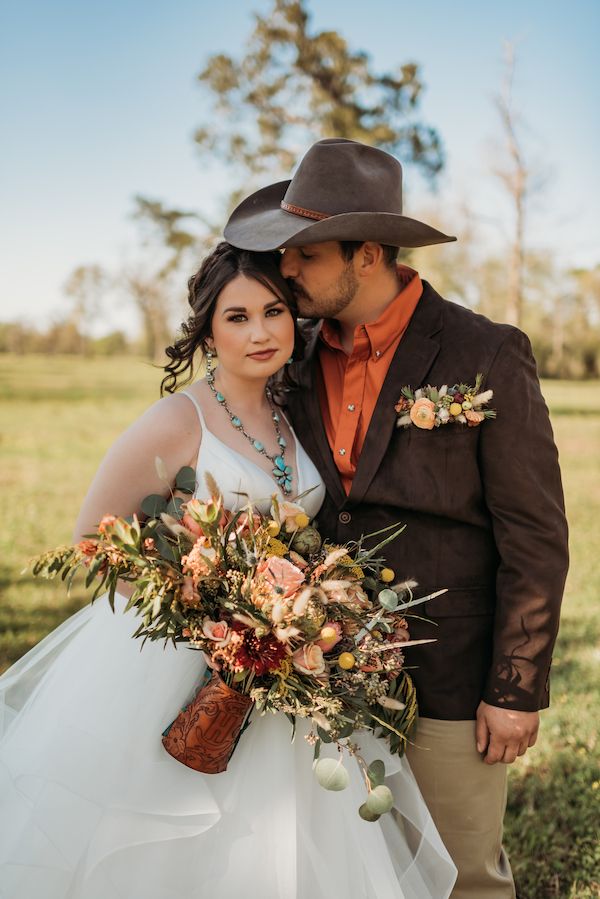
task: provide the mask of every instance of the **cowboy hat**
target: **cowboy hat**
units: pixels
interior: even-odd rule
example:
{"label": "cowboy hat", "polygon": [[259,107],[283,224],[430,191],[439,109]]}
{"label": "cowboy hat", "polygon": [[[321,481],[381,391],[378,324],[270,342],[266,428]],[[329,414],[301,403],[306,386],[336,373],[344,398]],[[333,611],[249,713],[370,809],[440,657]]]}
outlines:
{"label": "cowboy hat", "polygon": [[410,248],[454,241],[455,237],[447,235],[422,222],[402,215],[402,167],[394,157],[379,149],[350,140],[334,138],[319,141],[308,150],[292,179],[279,182],[258,190],[240,203],[232,213],[224,230],[225,240],[241,249],[264,251],[327,241],[373,241],[386,245]]}

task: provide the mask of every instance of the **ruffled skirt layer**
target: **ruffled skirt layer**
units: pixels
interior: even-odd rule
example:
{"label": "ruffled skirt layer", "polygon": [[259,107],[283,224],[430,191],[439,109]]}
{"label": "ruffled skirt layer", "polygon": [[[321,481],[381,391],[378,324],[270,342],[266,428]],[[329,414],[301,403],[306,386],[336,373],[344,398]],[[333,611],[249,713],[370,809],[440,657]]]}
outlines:
{"label": "ruffled skirt layer", "polygon": [[365,759],[384,758],[396,808],[373,824],[362,821],[357,812],[366,794],[358,764],[347,759],[351,786],[336,794],[319,787],[312,771],[312,749],[303,737],[307,724],[300,721],[294,742],[286,717],[254,714],[224,774],[202,775],[171,759],[161,744],[161,734],[192,695],[206,668],[201,654],[182,646],[175,648],[130,639],[136,623],[131,615],[113,614],[103,599],[75,614],[0,677],[0,898],[5,899],[226,899],[248,894],[267,899],[443,899],[449,895],[457,873],[436,831],[407,762],[390,756],[382,743],[366,733],[355,735]]}

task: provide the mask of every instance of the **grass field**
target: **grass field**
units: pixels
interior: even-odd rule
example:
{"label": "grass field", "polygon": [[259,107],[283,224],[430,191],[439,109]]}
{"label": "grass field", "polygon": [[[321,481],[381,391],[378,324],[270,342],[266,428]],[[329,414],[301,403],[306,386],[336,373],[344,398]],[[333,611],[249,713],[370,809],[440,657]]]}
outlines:
{"label": "grass field", "polygon": [[[589,899],[600,895],[600,747],[598,740],[600,647],[600,565],[600,383],[547,382],[542,386],[550,408],[561,459],[571,531],[571,565],[552,679],[552,707],[542,715],[542,732],[537,746],[511,768],[506,840],[521,899]],[[103,453],[120,431],[157,397],[161,371],[131,358],[82,361],[66,358],[0,356],[0,487],[2,502],[0,537],[0,673],[86,601],[81,591],[66,599],[60,584],[34,580],[20,573],[28,558],[46,548],[68,541],[81,499]]]}

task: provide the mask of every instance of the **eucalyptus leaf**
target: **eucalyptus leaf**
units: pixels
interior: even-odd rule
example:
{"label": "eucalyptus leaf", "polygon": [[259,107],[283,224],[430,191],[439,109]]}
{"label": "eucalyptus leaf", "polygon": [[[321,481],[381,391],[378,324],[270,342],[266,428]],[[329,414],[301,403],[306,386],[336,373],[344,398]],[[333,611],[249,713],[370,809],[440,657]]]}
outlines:
{"label": "eucalyptus leaf", "polygon": [[372,789],[384,783],[385,776],[385,766],[383,761],[379,759],[375,759],[369,766],[367,773]]}
{"label": "eucalyptus leaf", "polygon": [[144,514],[145,515],[151,518],[157,518],[160,514],[160,513],[165,511],[167,507],[167,503],[163,496],[156,494],[151,494],[143,499],[141,505],[141,509]]}
{"label": "eucalyptus leaf", "polygon": [[196,474],[194,469],[189,466],[183,466],[178,472],[176,476],[175,483],[176,487],[183,492],[193,494],[196,487]]}
{"label": "eucalyptus leaf", "polygon": [[317,732],[322,742],[327,743],[332,743],[332,738],[328,732],[321,727],[317,726]]}
{"label": "eucalyptus leaf", "polygon": [[378,600],[381,606],[390,611],[394,611],[398,606],[399,602],[397,594],[392,590],[388,588],[381,590],[378,594]]}
{"label": "eucalyptus leaf", "polygon": [[176,518],[181,518],[181,508],[184,502],[183,498],[177,497],[172,497],[169,501],[165,511],[169,515]]}
{"label": "eucalyptus leaf", "polygon": [[351,736],[354,730],[354,725],[351,723],[347,723],[342,727],[338,733],[338,739],[342,739]]}

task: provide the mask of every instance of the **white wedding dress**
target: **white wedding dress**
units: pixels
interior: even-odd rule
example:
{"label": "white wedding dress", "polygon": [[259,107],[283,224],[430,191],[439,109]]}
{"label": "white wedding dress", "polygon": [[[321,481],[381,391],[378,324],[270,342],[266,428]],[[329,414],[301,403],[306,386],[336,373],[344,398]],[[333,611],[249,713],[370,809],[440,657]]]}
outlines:
{"label": "white wedding dress", "polygon": [[[241,896],[280,899],[443,899],[449,895],[457,873],[438,835],[406,761],[390,756],[384,743],[365,733],[355,735],[365,759],[384,758],[397,808],[374,823],[364,822],[357,814],[366,792],[357,763],[347,759],[351,785],[343,792],[328,792],[319,786],[312,771],[313,750],[303,737],[308,724],[301,720],[293,743],[289,721],[283,716],[253,714],[225,773],[205,776],[175,761],[163,748],[161,734],[192,695],[206,668],[202,655],[183,645],[176,647],[131,640],[138,618],[120,613],[126,600],[117,596],[119,607],[114,615],[104,597],[69,618],[0,677],[0,898],[5,899],[236,899]],[[213,436],[203,424],[203,436],[198,461],[198,495],[204,491],[203,472],[210,471],[224,492],[226,506],[238,508],[250,499],[267,512],[275,484],[263,470]],[[304,502],[309,515],[317,513],[325,492],[317,470],[297,442],[298,493],[317,485]]]}

